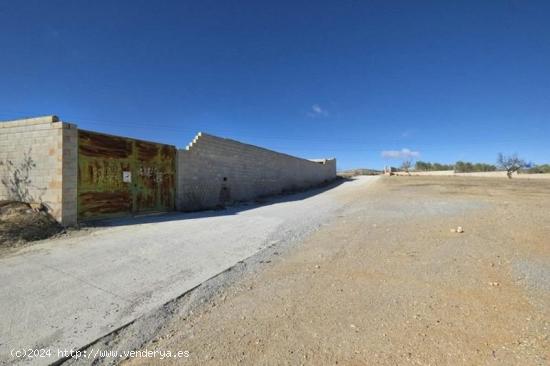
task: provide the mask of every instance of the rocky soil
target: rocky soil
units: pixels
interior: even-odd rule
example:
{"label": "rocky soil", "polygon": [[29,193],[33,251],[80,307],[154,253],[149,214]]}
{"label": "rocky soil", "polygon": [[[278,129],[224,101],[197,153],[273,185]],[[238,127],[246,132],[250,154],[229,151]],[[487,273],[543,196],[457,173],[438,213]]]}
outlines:
{"label": "rocky soil", "polygon": [[184,301],[173,305],[160,331],[142,345],[142,349],[190,353],[187,359],[132,358],[125,361],[125,365],[175,364],[210,365],[244,364],[295,365],[431,364],[546,365],[550,363],[550,251],[550,184],[546,181],[461,177],[383,177],[373,184],[342,192],[337,198],[347,203],[334,219],[301,242],[284,250],[270,248],[254,266],[239,266],[242,275],[215,279],[218,283],[207,292],[202,285]]}
{"label": "rocky soil", "polygon": [[0,251],[4,251],[8,248],[20,246],[28,242],[48,238],[62,231],[62,227],[46,212],[42,210],[33,210],[29,204],[15,201],[0,201]]}

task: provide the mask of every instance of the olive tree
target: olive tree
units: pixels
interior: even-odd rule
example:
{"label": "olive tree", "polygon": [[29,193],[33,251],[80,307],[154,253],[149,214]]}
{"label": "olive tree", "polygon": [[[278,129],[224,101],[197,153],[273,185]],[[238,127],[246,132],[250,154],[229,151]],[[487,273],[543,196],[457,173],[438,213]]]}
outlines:
{"label": "olive tree", "polygon": [[498,155],[497,162],[498,166],[505,170],[506,170],[508,178],[511,179],[514,172],[518,172],[522,168],[526,166],[526,164],[524,160],[520,158],[515,154],[508,156],[499,153]]}
{"label": "olive tree", "polygon": [[410,176],[410,172],[409,172],[412,166],[412,164],[411,160],[405,160],[402,162],[401,169],[401,170],[409,174]]}

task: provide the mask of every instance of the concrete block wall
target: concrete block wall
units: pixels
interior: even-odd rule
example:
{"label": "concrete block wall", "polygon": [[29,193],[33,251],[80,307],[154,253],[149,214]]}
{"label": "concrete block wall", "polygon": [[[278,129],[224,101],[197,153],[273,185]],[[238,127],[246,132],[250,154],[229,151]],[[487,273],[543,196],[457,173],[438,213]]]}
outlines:
{"label": "concrete block wall", "polygon": [[0,191],[0,200],[10,199],[21,200],[31,203],[43,203],[54,218],[66,226],[76,224],[77,153],[78,137],[78,131],[75,125],[62,122],[55,116],[48,116],[21,120],[8,121],[0,123]]}
{"label": "concrete block wall", "polygon": [[78,184],[78,130],[76,125],[65,123],[62,129],[62,204],[61,223],[65,225],[76,225],[78,218],[77,206]]}
{"label": "concrete block wall", "polygon": [[336,178],[336,159],[307,160],[231,140],[202,133],[200,133],[186,149],[178,150],[177,167],[176,209],[187,211],[214,207],[229,202],[249,200],[259,196],[275,194],[290,190],[312,187]]}
{"label": "concrete block wall", "polygon": [[[178,150],[176,176],[176,208],[185,211],[216,207],[227,203],[252,199],[261,196],[315,186],[336,178],[336,159],[307,160],[227,139],[200,133],[186,149]],[[21,200],[31,203],[42,203],[57,221],[67,226],[76,224],[78,219],[77,207],[78,183],[78,130],[76,125],[60,121],[55,115],[0,123],[0,200]]]}

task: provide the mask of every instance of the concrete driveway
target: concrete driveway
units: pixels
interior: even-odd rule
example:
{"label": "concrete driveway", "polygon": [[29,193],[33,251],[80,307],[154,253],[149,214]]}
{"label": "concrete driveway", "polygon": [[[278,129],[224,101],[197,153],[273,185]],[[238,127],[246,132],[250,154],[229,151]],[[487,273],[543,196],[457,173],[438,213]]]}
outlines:
{"label": "concrete driveway", "polygon": [[[226,210],[187,214],[176,214],[114,222],[114,226],[95,229],[86,235],[71,235],[60,239],[44,241],[0,260],[0,363],[15,363],[49,364],[60,358],[58,350],[78,349],[166,303],[271,244],[282,241],[299,240],[323,223],[329,221],[346,202],[339,196],[377,179],[372,177],[353,180],[328,189],[316,190],[290,196],[276,198],[263,205],[240,205]],[[17,359],[11,355],[12,350],[30,349],[51,349],[51,357],[28,359]]]}

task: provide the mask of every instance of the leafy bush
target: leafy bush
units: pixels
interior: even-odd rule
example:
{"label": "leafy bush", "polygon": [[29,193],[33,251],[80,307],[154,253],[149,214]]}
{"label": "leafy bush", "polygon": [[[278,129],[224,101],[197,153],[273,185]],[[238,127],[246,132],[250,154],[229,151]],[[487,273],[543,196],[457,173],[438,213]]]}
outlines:
{"label": "leafy bush", "polygon": [[454,168],[455,172],[459,173],[480,172],[485,172],[496,171],[497,167],[494,165],[483,163],[475,163],[459,161],[455,164]]}
{"label": "leafy bush", "polygon": [[529,168],[524,172],[531,174],[537,174],[550,173],[550,164],[542,164],[540,165],[536,165],[533,167]]}
{"label": "leafy bush", "polygon": [[437,163],[433,163],[421,161],[417,161],[415,165],[415,170],[418,171],[436,171],[449,170],[453,170],[455,166],[451,165]]}

